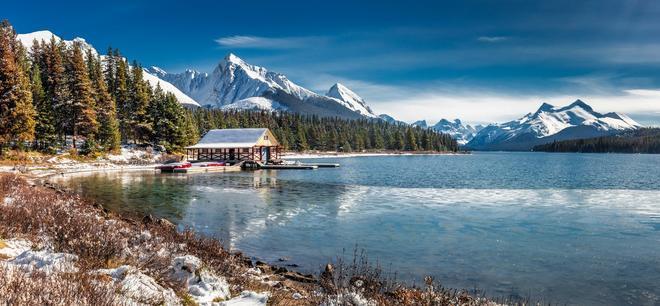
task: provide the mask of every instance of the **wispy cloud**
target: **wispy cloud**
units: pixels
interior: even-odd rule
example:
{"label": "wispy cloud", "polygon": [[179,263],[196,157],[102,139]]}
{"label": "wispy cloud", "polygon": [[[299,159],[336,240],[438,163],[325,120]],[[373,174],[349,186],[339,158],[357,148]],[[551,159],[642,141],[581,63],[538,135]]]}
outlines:
{"label": "wispy cloud", "polygon": [[510,37],[504,36],[481,36],[477,38],[478,41],[483,42],[490,43],[494,43],[506,41],[510,39]]}
{"label": "wispy cloud", "polygon": [[252,36],[237,35],[233,36],[222,37],[215,40],[218,45],[222,47],[229,48],[263,49],[290,49],[310,47],[326,41],[328,40],[323,37],[312,36],[300,37],[270,37]]}

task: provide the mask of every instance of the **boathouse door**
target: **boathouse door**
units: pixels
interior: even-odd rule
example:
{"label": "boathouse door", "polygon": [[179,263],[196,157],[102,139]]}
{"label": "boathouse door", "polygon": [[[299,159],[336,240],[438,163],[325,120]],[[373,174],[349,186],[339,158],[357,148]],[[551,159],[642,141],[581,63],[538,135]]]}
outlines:
{"label": "boathouse door", "polygon": [[261,160],[265,162],[269,161],[271,158],[270,151],[270,147],[262,147],[261,152]]}
{"label": "boathouse door", "polygon": [[235,157],[235,149],[229,149],[229,160],[233,160],[237,159]]}

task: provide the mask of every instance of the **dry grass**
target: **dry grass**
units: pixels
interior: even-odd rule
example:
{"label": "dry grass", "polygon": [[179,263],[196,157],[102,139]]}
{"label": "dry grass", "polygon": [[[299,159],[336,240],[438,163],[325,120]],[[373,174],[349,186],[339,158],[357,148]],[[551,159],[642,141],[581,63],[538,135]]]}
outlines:
{"label": "dry grass", "polygon": [[[184,302],[191,302],[181,284],[170,282],[168,275],[172,257],[185,254],[197,256],[214,272],[225,277],[231,286],[232,296],[246,290],[271,292],[269,305],[317,305],[324,302],[332,302],[336,305],[351,305],[351,301],[338,297],[355,294],[378,305],[493,305],[487,299],[472,296],[465,291],[445,289],[428,277],[423,288],[409,287],[385,276],[377,264],[370,263],[365,253],[356,251],[351,262],[339,260],[316,277],[306,276],[268,265],[257,265],[262,272],[260,278],[246,272],[253,267],[250,260],[239,253],[230,253],[216,240],[201,236],[190,230],[178,231],[171,223],[151,217],[140,220],[126,218],[104,211],[100,205],[54,187],[34,186],[16,175],[0,174],[0,199],[11,196],[12,202],[8,205],[0,204],[0,237],[8,238],[23,237],[39,245],[50,245],[55,252],[77,254],[79,272],[49,278],[41,274],[15,275],[0,269],[0,297],[9,304],[50,304],[105,305],[112,304],[112,296],[116,289],[85,272],[101,268],[115,268],[122,265],[132,265],[153,278],[162,286],[173,289]],[[300,294],[303,298],[294,300],[293,293]]]}
{"label": "dry grass", "polygon": [[101,305],[114,305],[114,293],[117,289],[109,282],[101,282],[95,277],[82,272],[74,273],[47,275],[43,273],[35,272],[28,274],[7,269],[0,265],[0,305]]}

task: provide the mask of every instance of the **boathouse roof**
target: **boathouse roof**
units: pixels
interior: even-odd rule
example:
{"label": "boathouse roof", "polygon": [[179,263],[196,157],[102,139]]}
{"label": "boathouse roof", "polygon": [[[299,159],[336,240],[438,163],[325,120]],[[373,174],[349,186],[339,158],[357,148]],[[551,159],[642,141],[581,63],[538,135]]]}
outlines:
{"label": "boathouse roof", "polygon": [[237,129],[217,129],[209,130],[200,140],[197,144],[187,147],[189,149],[196,149],[207,148],[211,149],[222,148],[248,148],[256,146],[275,146],[279,145],[273,134],[266,128],[239,128]]}

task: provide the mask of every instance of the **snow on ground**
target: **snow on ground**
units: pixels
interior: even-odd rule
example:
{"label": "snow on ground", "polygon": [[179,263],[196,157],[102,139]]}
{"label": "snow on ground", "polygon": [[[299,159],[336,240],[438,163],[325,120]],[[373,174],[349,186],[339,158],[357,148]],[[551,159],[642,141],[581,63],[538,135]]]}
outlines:
{"label": "snow on ground", "polygon": [[[131,161],[140,160],[154,162],[161,156],[160,152],[155,151],[152,153],[142,149],[138,149],[131,146],[122,146],[119,154],[108,154],[105,159],[115,163],[130,163]],[[105,160],[101,158],[100,160]]]}
{"label": "snow on ground", "polygon": [[224,277],[217,276],[212,272],[204,268],[200,259],[191,255],[187,255],[173,258],[171,276],[175,281],[184,282],[191,297],[199,304],[206,304],[211,303],[217,299],[225,300],[230,297],[229,285]]}
{"label": "snow on ground", "polygon": [[238,297],[219,303],[220,306],[266,306],[269,296],[267,292],[262,293],[258,293],[251,291],[243,291]]}
{"label": "snow on ground", "polygon": [[11,205],[13,203],[14,199],[11,197],[5,197],[2,202],[3,205]]}
{"label": "snow on ground", "polygon": [[376,306],[377,304],[375,301],[367,299],[360,294],[356,292],[350,291],[351,292],[346,292],[338,294],[327,301],[321,304],[321,306],[337,306],[344,305],[365,306]]}
{"label": "snow on ground", "polygon": [[62,253],[55,253],[47,251],[33,251],[29,250],[22,253],[14,258],[7,261],[8,265],[30,272],[36,270],[50,274],[53,273],[71,273],[79,271],[75,266],[75,262],[78,260],[78,256],[72,254]]}
{"label": "snow on ground", "polygon": [[22,239],[11,239],[9,240],[0,240],[0,259],[12,259],[25,252],[31,249],[32,245],[30,241]]}
{"label": "snow on ground", "polygon": [[103,269],[96,271],[100,274],[107,275],[111,277],[114,282],[119,284],[120,290],[117,300],[118,304],[125,305],[147,304],[158,305],[180,305],[179,299],[171,288],[166,289],[157,283],[155,279],[142,273],[135,267],[125,265],[114,269]]}

